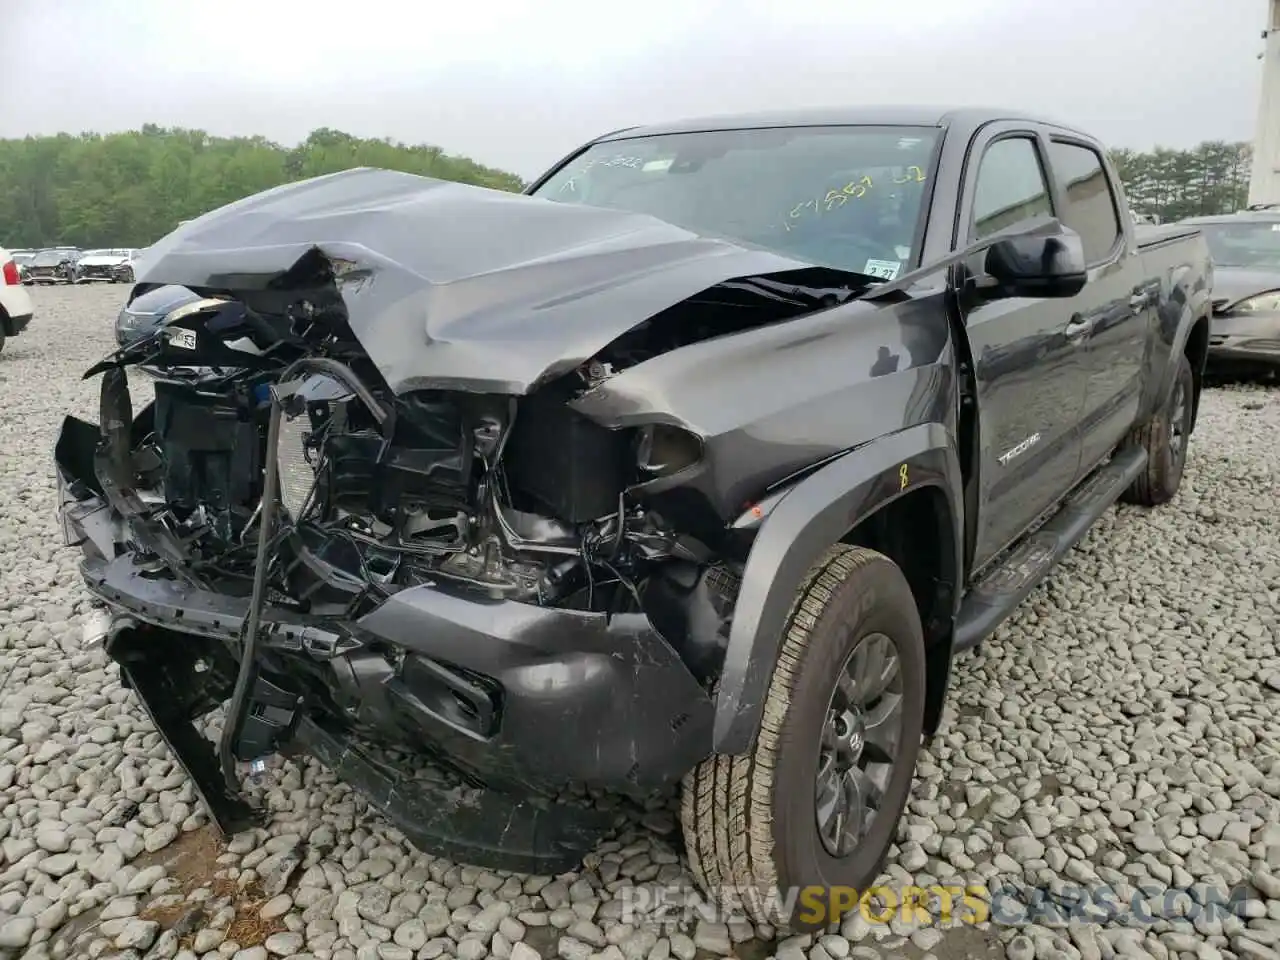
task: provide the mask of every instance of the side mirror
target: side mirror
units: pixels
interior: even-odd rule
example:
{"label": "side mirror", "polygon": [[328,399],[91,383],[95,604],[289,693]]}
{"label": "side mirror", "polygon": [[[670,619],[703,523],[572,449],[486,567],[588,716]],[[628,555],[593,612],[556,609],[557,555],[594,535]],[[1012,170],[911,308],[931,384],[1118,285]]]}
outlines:
{"label": "side mirror", "polygon": [[1076,295],[1086,284],[1087,273],[1081,239],[1075,232],[1063,226],[1053,233],[1016,236],[998,240],[987,250],[984,266],[991,288],[987,294],[1002,297],[1066,298]]}

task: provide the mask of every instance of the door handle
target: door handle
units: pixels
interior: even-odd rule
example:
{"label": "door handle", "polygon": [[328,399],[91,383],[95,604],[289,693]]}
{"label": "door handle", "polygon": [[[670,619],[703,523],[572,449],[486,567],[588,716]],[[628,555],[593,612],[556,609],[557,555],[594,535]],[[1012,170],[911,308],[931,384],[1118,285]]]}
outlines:
{"label": "door handle", "polygon": [[1092,328],[1092,321],[1077,314],[1073,316],[1064,328],[1063,332],[1065,337],[1069,340],[1079,340],[1085,337],[1089,333]]}

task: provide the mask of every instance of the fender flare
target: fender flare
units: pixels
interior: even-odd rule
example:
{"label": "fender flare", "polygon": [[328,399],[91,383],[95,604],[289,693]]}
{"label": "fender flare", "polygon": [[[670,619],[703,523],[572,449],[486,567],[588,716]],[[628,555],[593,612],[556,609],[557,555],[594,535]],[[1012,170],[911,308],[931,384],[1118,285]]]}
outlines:
{"label": "fender flare", "polygon": [[[1174,335],[1167,361],[1159,382],[1159,386],[1154,399],[1153,416],[1171,394],[1178,367],[1177,361],[1185,352],[1188,345],[1191,333],[1202,319],[1208,326],[1208,335],[1212,336],[1212,307],[1208,290],[1199,293],[1188,303],[1181,317]],[[1193,432],[1198,418],[1199,395],[1193,401],[1192,428]],[[1194,374],[1198,383],[1204,370],[1195,370]]]}
{"label": "fender flare", "polygon": [[1171,361],[1166,366],[1161,382],[1160,390],[1157,395],[1162,401],[1172,388],[1177,368],[1176,359],[1184,353],[1192,330],[1202,318],[1212,326],[1212,306],[1208,289],[1197,291],[1188,301],[1177,326],[1171,347]]}
{"label": "fender flare", "polygon": [[772,504],[754,540],[743,574],[715,704],[713,751],[719,754],[741,754],[750,749],[762,718],[765,698],[782,641],[782,631],[803,577],[826,549],[883,506],[916,489],[928,486],[940,488],[947,500],[952,527],[946,539],[954,545],[954,557],[948,558],[957,584],[962,566],[962,476],[954,442],[943,423],[925,423],[876,439],[841,456],[805,478]]}

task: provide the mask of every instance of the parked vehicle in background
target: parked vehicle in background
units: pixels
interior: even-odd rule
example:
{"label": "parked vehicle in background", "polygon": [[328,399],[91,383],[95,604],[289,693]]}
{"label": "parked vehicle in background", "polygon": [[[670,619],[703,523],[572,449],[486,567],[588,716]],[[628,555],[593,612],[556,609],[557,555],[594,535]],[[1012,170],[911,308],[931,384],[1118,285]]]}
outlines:
{"label": "parked vehicle in background", "polygon": [[35,255],[35,251],[29,250],[17,250],[11,252],[11,256],[17,266],[20,278],[23,284],[28,284],[31,282],[28,275],[28,267]]}
{"label": "parked vehicle in background", "polygon": [[[1140,242],[1106,150],[1086,134],[1017,114],[890,107],[691,121],[612,133],[580,148],[521,196],[368,168],[290,184],[210,213],[152,247],[139,283],[183,285],[199,296],[100,365],[102,426],[67,416],[57,444],[58,503],[88,588],[110,611],[106,648],[225,832],[254,823],[234,761],[308,750],[365,793],[417,845],[467,863],[553,875],[572,868],[616,821],[575,798],[600,787],[644,798],[683,781],[683,833],[695,876],[776,928],[821,929],[833,916],[783,897],[801,887],[867,890],[896,835],[922,740],[941,720],[953,657],[991,633],[1117,498],[1153,507],[1177,494],[1195,421],[1209,326],[1209,253],[1195,230],[1167,230]],[[133,418],[127,368],[185,371],[155,379],[155,403]],[[218,745],[202,739],[196,718],[230,698]]]}
{"label": "parked vehicle in background", "polygon": [[77,252],[73,249],[59,249],[55,248],[38,251],[27,266],[27,273],[29,281],[34,284],[57,284],[74,282],[76,268]]}
{"label": "parked vehicle in background", "polygon": [[68,256],[73,267],[77,266],[80,260],[83,256],[83,252],[80,248],[70,245],[58,245],[50,249],[53,249],[62,252]]}
{"label": "parked vehicle in background", "polygon": [[1214,374],[1249,377],[1273,375],[1280,372],[1280,208],[1261,206],[1257,209],[1226,215],[1191,218],[1182,223],[1197,228],[1205,236],[1214,262],[1213,302],[1214,306],[1213,330],[1209,345],[1209,368]]}
{"label": "parked vehicle in background", "polygon": [[134,251],[129,248],[92,249],[83,253],[76,265],[76,282],[80,283],[97,281],[115,283],[133,280],[132,259]]}
{"label": "parked vehicle in background", "polygon": [[114,278],[116,282],[132,284],[135,279],[141,250],[130,248],[126,256],[116,267]]}
{"label": "parked vehicle in background", "polygon": [[24,289],[16,260],[5,250],[0,247],[0,350],[2,350],[7,339],[18,335],[26,329],[32,319],[33,309],[29,293]]}

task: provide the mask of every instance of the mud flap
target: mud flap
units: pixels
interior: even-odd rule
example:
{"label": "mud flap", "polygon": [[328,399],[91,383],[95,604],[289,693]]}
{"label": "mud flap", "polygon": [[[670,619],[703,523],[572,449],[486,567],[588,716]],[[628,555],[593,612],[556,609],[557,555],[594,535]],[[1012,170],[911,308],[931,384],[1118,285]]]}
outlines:
{"label": "mud flap", "polygon": [[553,876],[575,869],[613,825],[613,814],[505,794],[493,789],[411,780],[361,754],[348,740],[303,717],[298,724],[295,745],[309,752],[342,780],[357,788],[416,846],[429,853],[484,868]]}
{"label": "mud flap", "polygon": [[116,626],[107,636],[106,651],[119,665],[123,685],[133,690],[151,721],[188,777],[220,833],[226,838],[261,823],[261,816],[240,796],[231,792],[220,768],[214,744],[202,734],[194,722],[219,704],[225,695],[219,695],[229,687],[213,643],[197,637],[183,636],[175,642],[174,635],[143,625]]}

